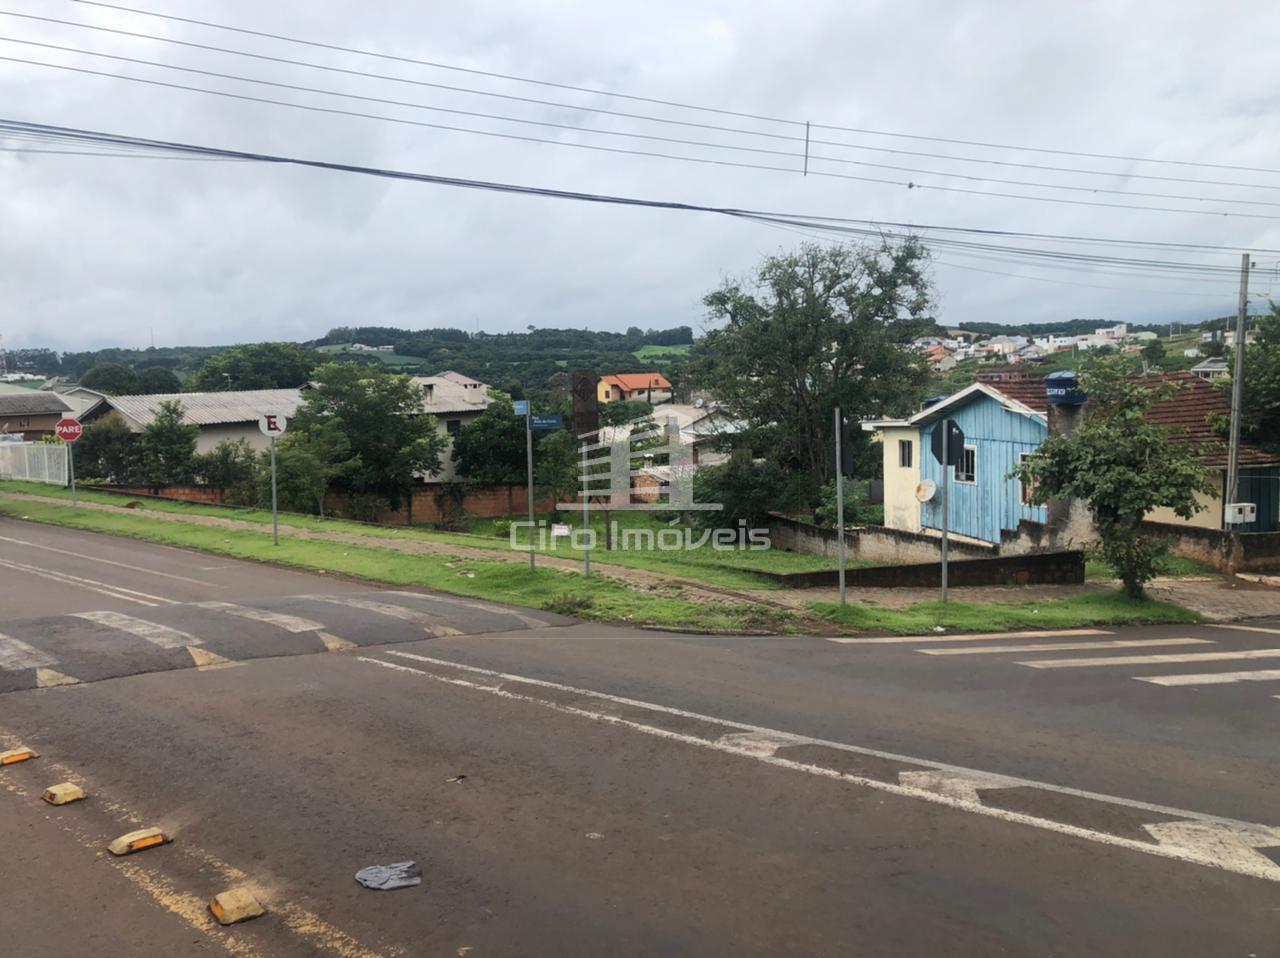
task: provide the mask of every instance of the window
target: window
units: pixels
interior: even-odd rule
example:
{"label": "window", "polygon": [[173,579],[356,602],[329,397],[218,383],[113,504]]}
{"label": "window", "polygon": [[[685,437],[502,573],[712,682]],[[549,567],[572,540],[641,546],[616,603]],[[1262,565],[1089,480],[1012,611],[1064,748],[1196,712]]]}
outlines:
{"label": "window", "polygon": [[976,466],[977,454],[976,447],[966,445],[958,463],[955,467],[955,480],[960,483],[976,484]]}
{"label": "window", "polygon": [[899,454],[899,468],[911,468],[913,464],[913,442],[910,440],[899,440],[898,444]]}
{"label": "window", "polygon": [[461,428],[461,419],[448,419],[446,422],[446,430],[448,435],[452,436],[456,436],[459,432]]}

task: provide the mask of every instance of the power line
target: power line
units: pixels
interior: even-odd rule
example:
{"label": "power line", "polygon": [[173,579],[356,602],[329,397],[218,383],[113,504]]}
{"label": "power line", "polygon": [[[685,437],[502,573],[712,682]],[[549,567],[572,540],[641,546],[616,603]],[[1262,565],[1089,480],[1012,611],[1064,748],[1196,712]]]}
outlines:
{"label": "power line", "polygon": [[[763,131],[575,104],[359,70],[145,33],[57,18],[0,10],[0,15],[48,23],[281,64],[364,78],[561,109],[774,140],[804,145],[805,136]],[[1249,189],[1280,190],[1280,184],[1253,183],[1151,174],[1126,171],[1096,170],[1020,162],[983,157],[974,157],[811,138],[811,144],[851,150],[1052,172],[1083,176],[1097,176]]]}
{"label": "power line", "polygon": [[[238,82],[249,83],[291,91],[517,124],[550,128],[589,135],[628,138],[671,144],[767,155],[802,160],[802,154],[795,152],[604,129],[460,109],[344,92],[203,69],[37,41],[0,36],[1,41]],[[810,154],[809,161],[819,161],[969,181],[1083,193],[1280,208],[1280,202],[1230,198],[1193,196],[1076,185],[1033,182],[900,166]]]}
{"label": "power line", "polygon": [[[119,146],[203,157],[213,157],[297,166],[502,193],[656,209],[711,213],[759,222],[835,232],[838,226],[844,234],[884,238],[891,233],[886,224],[849,218],[838,223],[833,217],[809,217],[726,207],[559,190],[395,170],[162,141],[19,121],[0,120],[0,134],[47,137],[54,141]],[[1121,268],[1130,270],[1173,271],[1185,276],[1195,272],[1212,276],[1231,269],[1223,266],[1036,249],[1005,244],[994,245],[949,238],[935,240],[938,245],[985,251],[993,255],[1018,255],[1037,260],[1073,263],[1079,269]],[[998,231],[969,228],[914,225],[911,230],[987,235]],[[1148,245],[1143,241],[1096,239],[1094,243]],[[1054,238],[1052,234],[1024,234],[1042,242]],[[1087,237],[1061,237],[1074,243],[1087,242]],[[1257,249],[1258,254],[1272,254],[1279,250]]]}
{"label": "power line", "polygon": [[[112,9],[128,13],[345,53],[350,53],[398,62],[584,93],[760,121],[803,127],[806,121],[724,109],[573,85],[389,54],[298,38],[285,35],[146,10],[95,0],[72,0],[83,5]],[[895,132],[830,124],[812,123],[812,127],[852,133],[976,147],[1098,159],[1180,166],[1184,167],[1279,174],[1280,170],[1275,169],[1093,152],[1023,146],[990,142]]]}
{"label": "power line", "polygon": [[[0,55],[0,60],[137,83],[313,112],[352,117],[468,134],[618,154],[640,156],[719,166],[775,172],[796,173],[794,168],[747,163],[712,157],[688,156],[565,141],[450,125],[279,100],[152,79],[115,74],[86,68]],[[1280,220],[1280,215],[1115,203],[975,189],[822,171],[810,171],[810,175],[823,177],[977,196],[1150,212],[1181,213],[1250,219]]]}

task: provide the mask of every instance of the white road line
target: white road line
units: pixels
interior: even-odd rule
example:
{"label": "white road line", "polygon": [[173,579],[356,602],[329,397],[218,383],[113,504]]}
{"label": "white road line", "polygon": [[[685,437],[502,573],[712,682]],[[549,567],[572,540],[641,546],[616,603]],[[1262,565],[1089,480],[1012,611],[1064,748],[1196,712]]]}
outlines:
{"label": "white road line", "polygon": [[1250,681],[1271,681],[1280,680],[1280,669],[1265,670],[1156,676],[1136,676],[1136,680],[1169,687],[1197,685],[1228,684]]}
{"label": "white road line", "polygon": [[0,633],[0,670],[7,671],[47,667],[56,664],[57,660],[47,653],[31,646],[20,640]]}
{"label": "white road line", "polygon": [[42,544],[0,535],[0,542],[7,542],[87,560],[96,564],[109,565],[147,574],[186,582],[207,587],[207,581],[187,577],[175,574],[76,552]]}
{"label": "white road line", "polygon": [[1065,643],[1044,643],[1007,646],[987,646],[934,649],[916,649],[920,654],[937,656],[1054,651],[1070,651],[1115,648],[1123,648],[1161,646],[1180,646],[1200,644],[1214,644],[1213,640],[1190,638],[1142,640],[1120,640]]}
{"label": "white road line", "polygon": [[58,571],[16,562],[9,560],[0,559],[0,567],[35,575],[53,581],[86,589],[97,593],[147,606],[180,604],[175,600],[108,584]]}
{"label": "white road line", "polygon": [[1280,628],[1256,626],[1229,624],[1211,624],[1211,628],[1270,634],[1280,635]]}
{"label": "white road line", "polygon": [[204,601],[191,604],[197,607],[217,611],[268,624],[293,633],[320,631],[327,628],[321,623],[295,616],[218,601]]}
{"label": "white road line", "polygon": [[97,623],[114,629],[132,634],[163,648],[184,648],[189,646],[203,644],[202,640],[188,633],[163,625],[113,611],[74,613],[73,616]]}
{"label": "white road line", "polygon": [[[355,660],[378,667],[533,704],[565,714],[576,715],[672,741],[745,757],[775,766],[842,781],[872,789],[1155,856],[1188,862],[1280,883],[1280,866],[1256,849],[1280,844],[1280,828],[1213,816],[1165,806],[1090,792],[798,735],[581,688],[403,652],[389,651],[388,655],[471,675],[471,679],[359,655]],[[1178,821],[1162,823],[1178,827],[1145,826],[1156,842],[1139,841],[1062,822],[982,804],[979,789],[1012,787],[1033,788],[1152,813]],[[817,745],[917,766],[917,770],[900,772],[898,783],[873,779],[779,756],[776,749],[795,744]],[[614,715],[605,703],[626,705],[657,713],[694,719],[732,731],[711,740]],[[570,705],[503,688],[506,682],[543,687],[600,701],[602,706]]]}
{"label": "white road line", "polygon": [[494,604],[471,601],[450,596],[444,596],[433,594],[429,595],[404,591],[391,591],[387,594],[409,597],[430,602],[436,602],[454,605],[494,614],[505,615],[513,617],[529,628],[538,628],[550,626],[549,621],[532,616],[515,609]]}
{"label": "white road line", "polygon": [[1041,638],[1048,639],[1064,637],[1110,635],[1115,633],[1106,630],[1092,629],[1075,629],[1059,631],[1035,630],[999,633],[958,634],[950,635],[942,634],[861,638],[849,638],[833,637],[826,640],[837,644],[860,645],[897,644],[976,641],[999,641],[1009,639]]}
{"label": "white road line", "polygon": [[1037,660],[1016,663],[1031,668],[1045,669],[1141,665],[1154,664],[1280,658],[1280,649],[1253,649],[1224,652],[1218,652],[1086,658]]}
{"label": "white road line", "polygon": [[386,603],[366,598],[349,596],[310,595],[302,598],[358,608],[411,623],[420,627],[433,636],[445,636],[462,634],[456,629],[437,624],[436,619],[428,613],[403,606]]}

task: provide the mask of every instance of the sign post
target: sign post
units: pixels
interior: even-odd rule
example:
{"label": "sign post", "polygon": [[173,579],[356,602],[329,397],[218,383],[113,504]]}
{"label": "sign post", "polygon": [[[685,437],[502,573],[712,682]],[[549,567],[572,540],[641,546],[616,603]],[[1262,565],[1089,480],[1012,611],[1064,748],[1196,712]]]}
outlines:
{"label": "sign post", "polygon": [[949,491],[951,467],[955,465],[963,454],[965,437],[958,424],[948,419],[943,419],[935,426],[931,438],[931,452],[942,467],[942,491],[940,504],[942,513],[941,531],[942,535],[941,550],[941,600],[945,603],[948,599],[948,553],[949,531]]}
{"label": "sign post", "polygon": [[72,508],[77,509],[77,497],[75,481],[73,448],[75,443],[81,436],[83,432],[82,424],[76,419],[71,417],[65,417],[57,422],[55,426],[55,435],[66,443]]}
{"label": "sign post", "polygon": [[272,522],[273,544],[279,546],[278,528],[277,481],[276,448],[278,437],[285,433],[287,425],[287,417],[277,414],[270,413],[261,415],[258,422],[260,431],[270,439],[271,486],[272,511]]}
{"label": "sign post", "polygon": [[841,608],[846,605],[846,569],[844,513],[844,501],[842,447],[844,438],[842,417],[840,407],[834,409],[834,428],[837,513],[837,534],[839,600]]}

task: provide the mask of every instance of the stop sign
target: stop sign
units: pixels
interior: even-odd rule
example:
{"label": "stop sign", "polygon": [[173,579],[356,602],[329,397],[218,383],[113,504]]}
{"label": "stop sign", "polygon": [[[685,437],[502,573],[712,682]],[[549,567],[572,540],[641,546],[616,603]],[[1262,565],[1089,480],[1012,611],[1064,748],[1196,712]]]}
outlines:
{"label": "stop sign", "polygon": [[74,442],[80,438],[84,429],[78,419],[68,417],[59,420],[55,426],[55,433],[57,437],[68,443]]}

